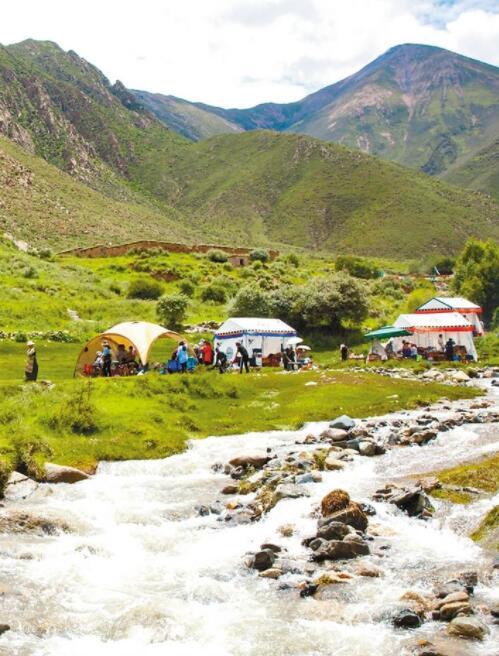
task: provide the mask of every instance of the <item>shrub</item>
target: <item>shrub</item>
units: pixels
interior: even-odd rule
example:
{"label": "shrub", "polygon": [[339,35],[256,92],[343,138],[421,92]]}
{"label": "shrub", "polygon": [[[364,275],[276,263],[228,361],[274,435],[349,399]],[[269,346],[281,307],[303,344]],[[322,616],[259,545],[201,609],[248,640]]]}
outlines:
{"label": "shrub", "polygon": [[13,439],[14,455],[14,469],[20,473],[30,476],[40,477],[42,470],[42,466],[45,459],[51,457],[53,453],[51,448],[45,439],[39,436],[27,435],[20,433]]}
{"label": "shrub", "polygon": [[178,293],[171,294],[162,296],[159,300],[156,307],[156,312],[158,319],[162,325],[174,328],[180,327],[185,318],[189,304],[189,300],[184,294]]}
{"label": "shrub", "polygon": [[75,434],[88,435],[95,433],[98,429],[96,418],[98,415],[97,410],[91,399],[93,387],[91,382],[87,381],[76,389],[61,405],[59,409],[48,421],[50,427],[57,430],[62,431],[68,430]]}
{"label": "shrub", "polygon": [[160,283],[154,280],[143,278],[139,278],[134,280],[130,283],[127,296],[132,299],[155,300],[161,296],[163,289]]}
{"label": "shrub", "polygon": [[209,302],[209,301],[222,304],[226,302],[227,298],[227,294],[226,289],[221,285],[216,283],[212,283],[204,287],[201,293],[201,300],[204,302]]}
{"label": "shrub", "polygon": [[122,291],[120,286],[116,283],[111,283],[109,286],[110,291],[117,295],[121,295]]}
{"label": "shrub", "polygon": [[23,277],[28,279],[35,278],[39,275],[37,269],[31,266],[27,266],[23,271]]}
{"label": "shrub", "polygon": [[252,268],[255,270],[259,270],[263,268],[263,264],[261,260],[254,260],[252,264]]}
{"label": "shrub", "polygon": [[299,256],[295,253],[290,253],[286,256],[286,260],[290,265],[295,267],[295,268],[299,267],[300,261]]}
{"label": "shrub", "polygon": [[339,271],[345,271],[351,275],[358,278],[369,279],[378,277],[380,275],[380,271],[374,263],[367,259],[353,256],[339,256],[336,260],[336,269]]}
{"label": "shrub", "polygon": [[192,297],[194,294],[195,290],[195,286],[192,281],[185,279],[180,282],[179,287],[181,293],[188,297]]}
{"label": "shrub", "polygon": [[255,249],[250,252],[249,257],[252,262],[260,261],[262,263],[268,262],[270,258],[269,252],[267,250],[263,249]]}
{"label": "shrub", "polygon": [[207,254],[208,259],[212,262],[219,263],[226,263],[228,260],[228,256],[225,252],[218,249],[211,249]]}

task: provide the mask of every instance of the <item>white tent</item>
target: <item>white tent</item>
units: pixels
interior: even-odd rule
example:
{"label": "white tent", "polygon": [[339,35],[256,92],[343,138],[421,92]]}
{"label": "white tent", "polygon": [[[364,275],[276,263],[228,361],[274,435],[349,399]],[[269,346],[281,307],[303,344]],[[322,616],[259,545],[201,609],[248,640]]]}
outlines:
{"label": "white tent", "polygon": [[398,328],[403,328],[411,332],[412,336],[408,340],[423,348],[432,347],[439,351],[438,337],[441,334],[445,342],[451,337],[457,345],[464,346],[468,354],[477,360],[477,353],[473,339],[473,325],[459,313],[455,312],[433,313],[427,313],[401,314],[393,325]]}
{"label": "white tent", "polygon": [[462,297],[434,297],[416,309],[416,313],[422,313],[426,314],[447,313],[457,312],[465,317],[473,326],[475,334],[481,335],[484,331],[479,316],[482,312],[481,307]]}
{"label": "white tent", "polygon": [[222,324],[215,334],[215,345],[220,347],[230,360],[234,357],[237,349],[236,342],[240,342],[248,351],[250,357],[261,358],[280,353],[288,344],[290,339],[296,343],[297,334],[294,329],[279,319],[259,318],[230,318]]}
{"label": "white tent", "polygon": [[91,365],[95,360],[97,351],[102,350],[102,345],[105,340],[110,344],[111,348],[116,355],[118,344],[123,344],[126,350],[129,346],[133,346],[137,352],[140,362],[144,365],[148,363],[149,353],[153,344],[157,339],[164,338],[171,338],[178,342],[182,337],[175,332],[153,323],[141,321],[133,321],[120,323],[91,339],[82,350],[79,355],[76,366],[75,373],[82,373],[86,365]]}

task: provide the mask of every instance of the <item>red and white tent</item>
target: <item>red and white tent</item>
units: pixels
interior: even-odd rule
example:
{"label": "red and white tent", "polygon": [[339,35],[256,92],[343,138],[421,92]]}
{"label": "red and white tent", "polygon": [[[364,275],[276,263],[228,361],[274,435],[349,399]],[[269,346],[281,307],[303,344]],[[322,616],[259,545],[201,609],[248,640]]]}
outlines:
{"label": "red and white tent", "polygon": [[484,332],[483,326],[478,316],[482,313],[482,308],[479,306],[462,297],[434,297],[416,309],[416,313],[432,314],[439,313],[452,313],[457,312],[466,318],[473,326],[475,334],[480,335]]}
{"label": "red and white tent", "polygon": [[451,337],[457,345],[464,346],[468,354],[477,360],[477,353],[473,339],[474,327],[463,315],[457,312],[428,312],[400,315],[393,325],[398,328],[404,328],[412,333],[412,338],[407,338],[418,346],[425,348],[432,347],[440,351],[439,340],[440,334],[445,342]]}

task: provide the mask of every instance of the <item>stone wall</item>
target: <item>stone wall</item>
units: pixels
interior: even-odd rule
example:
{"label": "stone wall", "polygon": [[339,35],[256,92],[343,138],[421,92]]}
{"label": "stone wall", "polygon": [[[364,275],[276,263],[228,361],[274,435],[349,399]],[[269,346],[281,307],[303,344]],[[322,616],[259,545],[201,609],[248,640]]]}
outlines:
{"label": "stone wall", "polygon": [[[127,254],[133,250],[144,250],[157,249],[170,252],[185,253],[206,253],[212,249],[220,250],[232,256],[248,256],[252,249],[227,246],[201,244],[195,245],[149,240],[144,240],[111,246],[99,245],[89,247],[72,249],[61,252],[60,255],[71,255],[79,257],[93,258],[104,257],[113,257]],[[270,256],[273,260],[279,255],[279,251],[273,250],[268,250]]]}

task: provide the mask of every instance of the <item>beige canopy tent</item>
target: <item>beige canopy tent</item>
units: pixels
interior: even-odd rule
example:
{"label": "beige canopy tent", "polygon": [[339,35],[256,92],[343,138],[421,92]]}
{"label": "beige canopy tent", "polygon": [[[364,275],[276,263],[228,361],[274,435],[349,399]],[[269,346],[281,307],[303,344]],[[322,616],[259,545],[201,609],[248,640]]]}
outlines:
{"label": "beige canopy tent", "polygon": [[153,323],[141,321],[134,321],[120,323],[91,339],[80,352],[76,365],[75,374],[83,373],[86,365],[91,365],[96,359],[97,352],[102,350],[102,345],[104,341],[108,342],[115,355],[119,344],[123,344],[126,350],[132,345],[136,351],[142,366],[147,364],[151,347],[156,340],[162,338],[170,338],[180,342],[181,336],[175,332]]}

